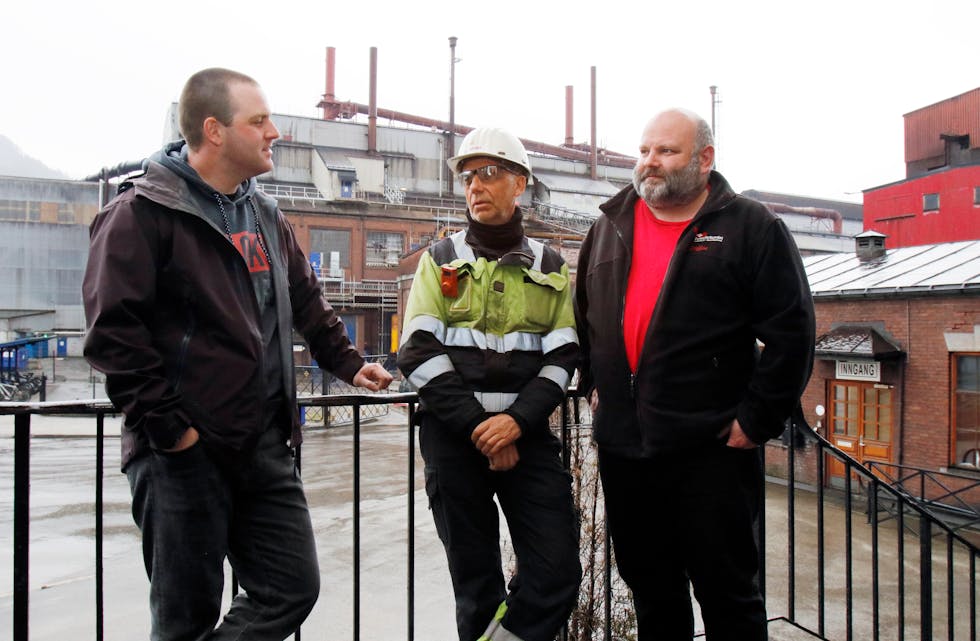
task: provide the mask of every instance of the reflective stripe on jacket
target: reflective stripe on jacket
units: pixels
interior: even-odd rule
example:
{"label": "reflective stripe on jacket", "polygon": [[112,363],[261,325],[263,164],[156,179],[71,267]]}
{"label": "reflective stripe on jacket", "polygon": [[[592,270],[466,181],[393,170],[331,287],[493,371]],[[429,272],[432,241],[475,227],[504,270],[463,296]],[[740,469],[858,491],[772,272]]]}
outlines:
{"label": "reflective stripe on jacket", "polygon": [[[410,383],[419,391],[424,412],[467,436],[488,414],[505,412],[513,416],[524,432],[547,428],[547,418],[562,399],[576,367],[579,353],[567,263],[555,251],[525,236],[522,244],[496,260],[477,257],[465,241],[465,232],[459,232],[433,245],[420,259],[406,308],[398,364]],[[454,268],[455,292],[443,289],[443,266]]]}

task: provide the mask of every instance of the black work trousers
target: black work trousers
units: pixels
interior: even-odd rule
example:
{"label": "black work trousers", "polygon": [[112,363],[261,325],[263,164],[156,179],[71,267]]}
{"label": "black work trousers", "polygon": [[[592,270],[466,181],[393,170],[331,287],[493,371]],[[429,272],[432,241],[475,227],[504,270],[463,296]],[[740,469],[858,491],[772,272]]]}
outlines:
{"label": "black work trousers", "polygon": [[[263,433],[250,457],[239,463],[229,464],[202,442],[178,453],[149,452],[131,461],[126,469],[133,495],[133,516],[141,531],[144,563],[150,581],[151,641],[279,641],[293,633],[307,617],[318,597],[320,582],[314,535],[303,487],[284,436],[275,428]],[[219,625],[226,557],[244,590],[238,593]]]}
{"label": "black work trousers", "polygon": [[[475,641],[485,632],[500,604],[506,600],[508,608],[500,626],[522,641],[552,641],[567,619],[576,602],[581,575],[578,525],[571,494],[571,475],[561,465],[558,440],[547,431],[517,440],[520,460],[513,469],[503,472],[490,471],[488,459],[468,440],[426,420],[420,431],[420,445],[425,464],[426,489],[437,532],[445,548],[456,601],[457,627],[461,641]],[[500,555],[498,510],[493,497],[495,494],[506,519],[517,560],[516,571],[506,590]]]}
{"label": "black work trousers", "polygon": [[618,571],[632,591],[637,619],[639,641],[689,641],[693,636],[694,620],[690,593],[691,585],[698,600],[708,641],[762,641],[767,639],[767,617],[758,582],[759,559],[755,528],[762,497],[762,468],[760,450],[738,450],[716,443],[699,450],[666,453],[649,458],[636,459],[612,455],[600,449],[599,462],[609,528]]}

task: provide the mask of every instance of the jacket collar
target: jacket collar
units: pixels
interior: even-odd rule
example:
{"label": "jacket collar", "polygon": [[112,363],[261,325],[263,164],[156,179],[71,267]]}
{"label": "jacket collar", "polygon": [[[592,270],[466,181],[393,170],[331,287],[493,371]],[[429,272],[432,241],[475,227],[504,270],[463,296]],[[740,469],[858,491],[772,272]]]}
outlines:
{"label": "jacket collar", "polygon": [[[135,194],[148,199],[166,208],[198,216],[207,220],[190,191],[193,187],[182,177],[153,159],[148,159],[144,164],[144,173],[128,181],[135,190]],[[256,188],[249,191],[249,197],[255,200],[262,223],[273,226],[276,222],[274,214],[278,206],[276,201]]]}

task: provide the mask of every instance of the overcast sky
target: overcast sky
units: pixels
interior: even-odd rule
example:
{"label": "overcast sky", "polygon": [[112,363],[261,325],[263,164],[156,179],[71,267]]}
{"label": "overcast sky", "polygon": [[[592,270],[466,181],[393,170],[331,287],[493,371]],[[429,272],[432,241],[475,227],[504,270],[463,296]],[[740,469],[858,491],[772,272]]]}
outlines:
{"label": "overcast sky", "polygon": [[316,117],[325,85],[325,47],[335,46],[337,99],[368,103],[369,48],[378,47],[378,106],[448,121],[450,51],[448,37],[457,36],[456,123],[502,126],[525,138],[561,145],[565,131],[565,86],[574,86],[574,141],[589,141],[590,67],[596,67],[598,144],[634,156],[643,124],[660,109],[681,105],[711,119],[710,85],[718,86],[716,117],[719,167],[737,191],[753,189],[860,202],[861,190],[903,179],[903,114],[980,86],[980,40],[975,37],[980,11],[978,0],[934,0],[930,2],[859,0],[821,2],[705,0],[672,3],[616,0],[577,3],[497,0],[330,2],[283,0],[268,3],[171,0],[134,2],[56,0],[9,3],[0,13],[0,131],[29,154],[77,179],[119,162],[143,158],[161,146],[165,113],[188,75],[207,66],[226,66],[252,75],[264,86],[273,112]]}

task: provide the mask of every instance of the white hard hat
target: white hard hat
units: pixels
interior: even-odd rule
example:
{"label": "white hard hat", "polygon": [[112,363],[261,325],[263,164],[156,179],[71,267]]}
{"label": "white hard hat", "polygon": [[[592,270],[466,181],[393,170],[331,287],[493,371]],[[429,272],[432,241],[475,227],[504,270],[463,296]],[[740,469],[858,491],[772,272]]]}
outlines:
{"label": "white hard hat", "polygon": [[508,161],[523,168],[526,172],[529,183],[531,176],[531,167],[528,155],[522,143],[516,136],[502,129],[496,128],[477,128],[468,133],[464,138],[456,155],[446,161],[454,175],[459,172],[459,168],[463,161],[475,157],[492,157]]}

